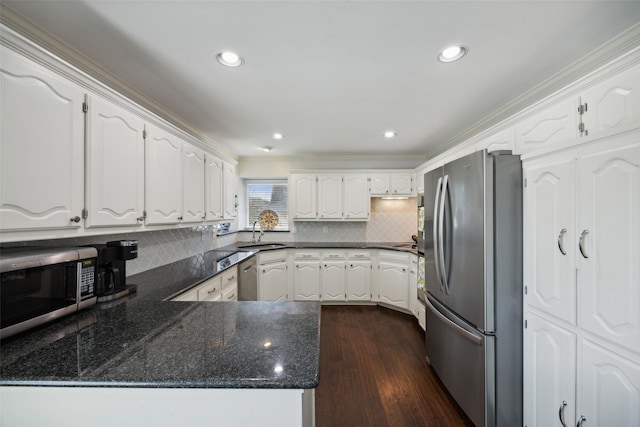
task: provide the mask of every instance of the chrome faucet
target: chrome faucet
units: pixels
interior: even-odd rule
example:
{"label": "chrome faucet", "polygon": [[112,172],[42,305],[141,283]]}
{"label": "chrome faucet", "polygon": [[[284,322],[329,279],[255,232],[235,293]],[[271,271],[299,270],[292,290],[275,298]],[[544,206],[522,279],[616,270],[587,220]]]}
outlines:
{"label": "chrome faucet", "polygon": [[[264,235],[264,230],[263,232],[262,225],[258,222],[260,221],[254,221],[252,229],[252,239],[251,243],[255,244],[256,243],[260,243],[261,241],[262,236]],[[260,233],[258,237],[258,239],[256,242],[255,235],[255,229],[256,223],[259,225],[260,229]]]}

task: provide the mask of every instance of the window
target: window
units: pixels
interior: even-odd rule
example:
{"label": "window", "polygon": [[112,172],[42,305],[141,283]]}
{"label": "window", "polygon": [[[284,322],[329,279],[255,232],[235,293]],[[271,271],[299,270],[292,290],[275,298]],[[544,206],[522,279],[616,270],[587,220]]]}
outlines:
{"label": "window", "polygon": [[252,180],[246,181],[247,201],[247,226],[251,228],[261,212],[267,209],[272,210],[278,215],[279,220],[275,230],[283,230],[287,231],[289,229],[288,206],[288,191],[287,180]]}

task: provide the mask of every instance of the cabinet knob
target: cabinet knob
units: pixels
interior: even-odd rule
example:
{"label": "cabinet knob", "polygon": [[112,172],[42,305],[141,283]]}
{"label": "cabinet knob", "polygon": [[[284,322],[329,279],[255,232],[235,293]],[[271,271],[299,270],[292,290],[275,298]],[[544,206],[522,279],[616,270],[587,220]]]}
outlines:
{"label": "cabinet knob", "polygon": [[142,222],[144,220],[144,216],[142,216],[135,219],[139,222]]}
{"label": "cabinet knob", "polygon": [[70,218],[71,223],[72,222],[79,223],[81,221],[81,217],[77,216]]}
{"label": "cabinet knob", "polygon": [[181,216],[177,218],[180,222],[181,221],[183,220],[183,217]]}

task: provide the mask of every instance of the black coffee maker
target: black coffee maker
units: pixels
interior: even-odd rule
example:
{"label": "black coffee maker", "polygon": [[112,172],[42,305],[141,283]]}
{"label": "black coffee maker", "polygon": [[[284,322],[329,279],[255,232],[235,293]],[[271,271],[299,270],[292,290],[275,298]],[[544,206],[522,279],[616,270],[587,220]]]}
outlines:
{"label": "black coffee maker", "polygon": [[96,294],[99,302],[109,301],[126,295],[135,291],[137,286],[126,283],[126,261],[137,258],[138,250],[138,240],[119,240],[117,241],[110,241],[105,244],[93,245],[98,250],[96,289]]}

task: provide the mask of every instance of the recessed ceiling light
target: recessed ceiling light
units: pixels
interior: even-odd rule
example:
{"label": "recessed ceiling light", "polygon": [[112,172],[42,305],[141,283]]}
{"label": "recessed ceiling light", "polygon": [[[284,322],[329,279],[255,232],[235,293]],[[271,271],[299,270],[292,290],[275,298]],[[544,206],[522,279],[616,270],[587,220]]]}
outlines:
{"label": "recessed ceiling light", "polygon": [[395,131],[387,131],[384,133],[384,137],[388,139],[395,138],[397,134]]}
{"label": "recessed ceiling light", "polygon": [[216,57],[219,63],[226,66],[231,67],[237,67],[243,64],[244,59],[234,52],[230,51],[222,51],[217,54]]}
{"label": "recessed ceiling light", "polygon": [[467,49],[462,46],[454,45],[456,46],[451,46],[443,50],[439,55],[438,60],[442,62],[451,62],[456,61],[460,59],[467,53]]}
{"label": "recessed ceiling light", "polygon": [[265,146],[261,147],[261,149],[267,152],[268,152],[272,151],[273,147],[271,146]]}
{"label": "recessed ceiling light", "polygon": [[272,136],[272,138],[276,140],[280,140],[284,138],[284,135],[281,133],[274,133]]}

